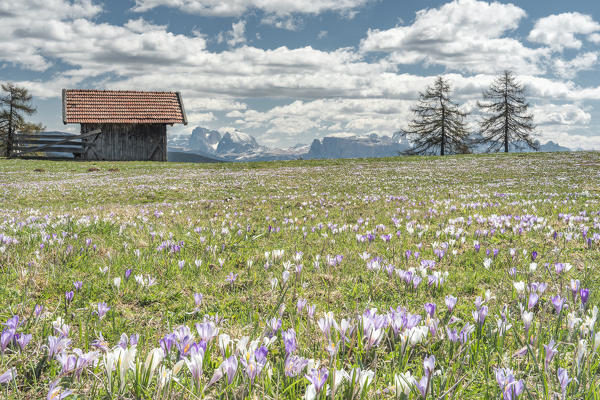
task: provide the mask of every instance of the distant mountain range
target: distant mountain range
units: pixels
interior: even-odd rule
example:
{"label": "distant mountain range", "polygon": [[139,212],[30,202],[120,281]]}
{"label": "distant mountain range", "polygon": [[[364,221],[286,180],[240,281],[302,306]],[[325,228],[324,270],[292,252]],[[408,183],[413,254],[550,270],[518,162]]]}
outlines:
{"label": "distant mountain range", "polygon": [[[306,159],[368,158],[387,157],[397,156],[409,148],[411,143],[399,132],[390,137],[373,133],[367,136],[339,135],[333,135],[318,139],[314,139],[311,145],[300,144],[286,149],[272,148],[259,145],[255,138],[248,134],[236,131],[222,134],[218,131],[200,127],[196,127],[190,136],[176,136],[169,138],[168,145],[169,155],[169,161],[190,161],[194,159],[190,154],[198,155],[200,159],[212,161],[260,161]],[[550,141],[540,145],[540,150],[545,152],[570,151],[570,149]],[[513,152],[528,151],[517,144],[511,146],[509,150]],[[483,153],[488,148],[484,145],[475,146],[475,153]]]}

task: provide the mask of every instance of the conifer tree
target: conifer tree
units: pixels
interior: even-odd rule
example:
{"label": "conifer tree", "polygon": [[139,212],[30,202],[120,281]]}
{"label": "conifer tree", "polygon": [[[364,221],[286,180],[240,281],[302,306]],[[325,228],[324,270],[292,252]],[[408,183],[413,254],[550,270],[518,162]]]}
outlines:
{"label": "conifer tree", "polygon": [[467,141],[468,132],[464,120],[466,114],[460,111],[459,106],[450,99],[451,88],[449,82],[442,77],[438,77],[432,86],[427,87],[425,91],[421,93],[417,106],[413,108],[414,118],[410,123],[406,134],[412,143],[412,148],[408,150],[406,154],[438,154],[442,155],[469,152]]}
{"label": "conifer tree", "polygon": [[31,115],[36,112],[35,108],[31,106],[31,101],[32,97],[26,88],[19,87],[11,83],[1,84],[2,91],[5,93],[0,96],[0,137],[4,138],[5,146],[5,153],[6,157],[10,157],[12,151],[14,136],[15,132],[21,128],[29,126],[24,119],[23,114]]}
{"label": "conifer tree", "polygon": [[526,100],[524,87],[518,83],[514,74],[510,71],[505,71],[494,80],[489,89],[483,92],[484,102],[478,102],[479,107],[484,115],[480,125],[480,130],[482,137],[481,142],[489,145],[487,151],[498,151],[504,148],[504,152],[509,152],[509,144],[513,143],[522,148],[527,146],[536,150],[540,149],[539,144],[534,138],[534,129],[533,116],[528,113],[529,105]]}

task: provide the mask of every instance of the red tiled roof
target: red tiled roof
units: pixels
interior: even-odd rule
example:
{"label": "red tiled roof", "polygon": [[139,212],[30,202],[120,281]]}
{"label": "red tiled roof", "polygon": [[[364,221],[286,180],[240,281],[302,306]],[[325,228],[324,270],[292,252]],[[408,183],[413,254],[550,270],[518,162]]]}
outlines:
{"label": "red tiled roof", "polygon": [[144,124],[148,123],[169,124],[180,123],[187,124],[186,117],[180,92],[152,92],[130,91],[63,89],[63,123],[111,123]]}

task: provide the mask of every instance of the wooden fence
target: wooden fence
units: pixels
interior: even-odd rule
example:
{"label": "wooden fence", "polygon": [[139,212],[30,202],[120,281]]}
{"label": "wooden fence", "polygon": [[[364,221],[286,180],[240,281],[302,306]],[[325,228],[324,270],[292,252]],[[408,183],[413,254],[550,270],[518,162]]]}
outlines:
{"label": "wooden fence", "polygon": [[46,153],[72,153],[76,159],[95,145],[95,141],[82,140],[102,134],[101,130],[98,129],[82,135],[35,135],[15,134],[14,139],[11,157],[35,157],[50,158]]}

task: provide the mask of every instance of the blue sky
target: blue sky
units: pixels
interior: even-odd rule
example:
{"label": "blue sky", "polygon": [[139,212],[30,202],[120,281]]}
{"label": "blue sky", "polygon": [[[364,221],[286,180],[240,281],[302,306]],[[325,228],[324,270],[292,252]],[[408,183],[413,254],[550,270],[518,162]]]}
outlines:
{"label": "blue sky", "polygon": [[51,130],[79,130],[77,125],[62,125],[60,100],[61,88],[165,90],[182,91],[190,125],[169,128],[170,134],[189,134],[196,125],[225,131],[234,129],[253,134],[262,145],[285,147],[329,135],[391,134],[407,126],[417,96],[437,75],[445,75],[452,83],[455,98],[466,111],[474,112],[469,121],[474,129],[478,118],[476,102],[497,73],[505,69],[513,70],[527,89],[541,141],[550,140],[575,148],[600,149],[600,77],[600,1],[507,1],[491,2],[472,0],[438,1],[367,0],[103,0],[0,0],[0,81],[12,81],[30,88],[39,111],[33,118]]}

